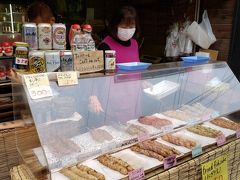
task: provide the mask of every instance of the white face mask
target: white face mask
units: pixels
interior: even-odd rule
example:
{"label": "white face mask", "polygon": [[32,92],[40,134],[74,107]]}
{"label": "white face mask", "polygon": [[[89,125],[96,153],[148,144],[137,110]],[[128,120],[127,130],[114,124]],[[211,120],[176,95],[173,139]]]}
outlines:
{"label": "white face mask", "polygon": [[136,28],[122,28],[118,27],[118,31],[117,35],[119,39],[123,41],[127,41],[132,38],[136,30]]}

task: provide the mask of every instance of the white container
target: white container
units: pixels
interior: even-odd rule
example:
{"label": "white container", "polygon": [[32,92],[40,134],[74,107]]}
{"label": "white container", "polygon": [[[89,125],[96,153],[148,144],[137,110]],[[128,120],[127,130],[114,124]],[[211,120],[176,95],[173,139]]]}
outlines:
{"label": "white container", "polygon": [[60,67],[60,52],[58,51],[45,51],[46,68],[46,71],[49,72],[55,72],[59,71]]}
{"label": "white container", "polygon": [[60,62],[61,70],[62,72],[67,71],[73,71],[73,65],[74,67],[73,60],[73,56],[72,51],[68,50],[63,50],[65,51],[60,51]]}
{"label": "white container", "polygon": [[38,39],[39,49],[46,50],[51,50],[52,48],[52,28],[50,24],[46,23],[42,23],[38,24]]}
{"label": "white container", "polygon": [[59,50],[63,50],[66,49],[66,28],[65,24],[57,23],[56,23],[52,25],[52,29],[53,43],[53,49]]}
{"label": "white container", "polygon": [[37,25],[34,23],[24,23],[22,27],[22,41],[28,43],[29,47],[29,49],[36,50],[38,49],[38,40]]}

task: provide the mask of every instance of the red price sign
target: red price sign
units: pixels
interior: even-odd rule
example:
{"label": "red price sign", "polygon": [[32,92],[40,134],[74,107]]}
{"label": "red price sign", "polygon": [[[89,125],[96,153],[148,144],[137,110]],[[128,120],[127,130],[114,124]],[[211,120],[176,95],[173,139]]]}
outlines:
{"label": "red price sign", "polygon": [[21,65],[27,65],[28,63],[28,59],[20,58],[16,57],[15,63]]}
{"label": "red price sign", "polygon": [[129,179],[130,180],[144,180],[145,176],[144,169],[142,168],[138,168],[140,169],[136,169],[128,173]]}
{"label": "red price sign", "polygon": [[164,169],[168,169],[176,165],[177,163],[176,156],[170,156],[165,158],[164,159]]}

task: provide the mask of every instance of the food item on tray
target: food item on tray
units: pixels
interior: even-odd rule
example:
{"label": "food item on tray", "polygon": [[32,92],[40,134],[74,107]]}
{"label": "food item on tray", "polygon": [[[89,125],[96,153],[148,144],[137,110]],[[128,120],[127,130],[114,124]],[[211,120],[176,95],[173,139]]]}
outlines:
{"label": "food item on tray", "polygon": [[176,149],[165,145],[156,141],[152,140],[148,140],[143,142],[138,143],[138,146],[142,149],[149,150],[159,154],[160,155],[164,157],[167,157],[173,155],[180,155],[180,152],[176,150]]}
{"label": "food item on tray", "polygon": [[129,124],[127,127],[126,132],[130,134],[130,135],[143,134],[148,133],[147,129],[145,129],[145,128],[138,125],[133,124]]}
{"label": "food item on tray", "polygon": [[86,179],[79,176],[69,169],[64,168],[64,170],[63,168],[60,172],[71,180],[84,180]]}
{"label": "food item on tray", "polygon": [[100,129],[94,129],[90,130],[90,133],[93,139],[98,142],[101,143],[103,143],[105,141],[111,141],[113,139],[112,135],[107,132],[106,130]]}
{"label": "food item on tray", "polygon": [[81,150],[79,146],[72,141],[66,138],[55,135],[49,136],[50,135],[45,136],[50,138],[44,138],[47,140],[44,143],[45,147],[46,145],[48,149],[49,149],[51,153],[58,157],[61,157],[69,154],[81,152]]}
{"label": "food item on tray", "polygon": [[221,135],[222,135],[224,134],[220,131],[207,127],[200,125],[195,125],[189,128],[186,129],[189,131],[203,136],[212,137],[210,138],[215,138]]}
{"label": "food item on tray", "polygon": [[110,155],[106,154],[107,155],[103,155],[97,158],[98,161],[109,168],[119,172],[122,174],[127,175],[128,173],[129,172],[133,170],[133,168],[126,162],[118,158],[116,158]]}
{"label": "food item on tray", "polygon": [[161,138],[166,141],[179,146],[183,146],[190,149],[196,146],[197,143],[195,141],[184,138],[180,136],[179,138],[179,136],[175,136],[171,134],[165,134],[167,135],[163,135]]}
{"label": "food item on tray", "polygon": [[165,158],[159,154],[155,152],[150,150],[146,150],[141,148],[137,145],[135,145],[130,148],[132,151],[133,151],[137,152],[141,154],[143,154],[150,157],[157,159],[160,161],[161,161]]}
{"label": "food item on tray", "polygon": [[190,119],[191,119],[191,115],[190,117],[186,112],[180,111],[167,111],[163,113],[165,115],[169,117],[181,120],[186,121]]}
{"label": "food item on tray", "polygon": [[211,121],[210,122],[215,125],[225,128],[229,129],[234,130],[240,129],[240,124],[234,122],[229,120],[225,120],[227,119],[221,117],[217,118]]}
{"label": "food item on tray", "polygon": [[154,127],[159,129],[164,126],[169,125],[173,124],[172,123],[172,122],[166,119],[159,118],[155,116],[142,116],[138,118],[138,121],[143,124],[148,125],[150,125]]}
{"label": "food item on tray", "polygon": [[88,172],[82,171],[75,166],[71,167],[69,169],[80,177],[85,179],[88,180],[98,180],[98,178],[92,175],[87,173]]}
{"label": "food item on tray", "polygon": [[95,170],[87,166],[80,164],[78,164],[77,167],[79,170],[86,172],[91,175],[95,176],[98,180],[105,180],[105,178],[103,174],[98,172]]}

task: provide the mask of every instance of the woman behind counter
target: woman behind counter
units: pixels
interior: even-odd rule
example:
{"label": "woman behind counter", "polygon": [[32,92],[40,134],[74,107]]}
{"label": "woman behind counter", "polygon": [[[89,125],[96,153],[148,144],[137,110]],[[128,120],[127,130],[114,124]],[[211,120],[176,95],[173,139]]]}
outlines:
{"label": "woman behind counter", "polygon": [[115,50],[116,52],[116,63],[136,62],[140,62],[139,57],[138,44],[136,40],[134,39],[138,34],[139,30],[138,19],[136,12],[136,11],[133,7],[129,6],[124,6],[116,12],[109,24],[109,35],[105,38],[103,40],[99,45],[98,48],[100,50]]}

